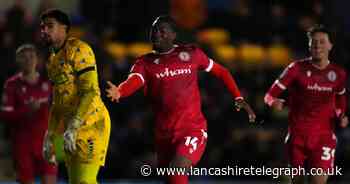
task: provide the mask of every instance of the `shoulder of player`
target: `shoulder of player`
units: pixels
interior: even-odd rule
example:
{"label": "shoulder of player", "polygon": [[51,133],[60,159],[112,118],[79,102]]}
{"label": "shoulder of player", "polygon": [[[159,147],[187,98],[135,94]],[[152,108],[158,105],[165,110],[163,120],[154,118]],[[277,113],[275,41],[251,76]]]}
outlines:
{"label": "shoulder of player", "polygon": [[347,72],[344,67],[342,67],[334,63],[331,63],[330,66],[331,70],[334,70],[342,75],[347,75]]}
{"label": "shoulder of player", "polygon": [[147,53],[136,58],[135,60],[135,64],[140,64],[153,63],[155,59],[156,60],[158,57],[159,59],[159,55],[157,54],[153,51],[148,53]]}
{"label": "shoulder of player", "polygon": [[40,74],[40,83],[46,83],[50,85],[50,81],[47,76]]}
{"label": "shoulder of player", "polygon": [[135,59],[135,65],[136,63],[139,64],[145,64],[143,63],[147,62],[153,58],[155,57],[153,56],[155,56],[153,52],[149,53],[148,53],[140,56]]}
{"label": "shoulder of player", "polygon": [[302,59],[294,60],[286,67],[288,68],[292,68],[296,70],[300,70],[298,69],[303,68],[310,64],[311,63],[309,63],[311,59],[309,58],[306,58]]}
{"label": "shoulder of player", "polygon": [[[192,54],[192,52],[201,51],[202,53],[202,50],[197,46],[193,44],[182,44],[180,45],[175,45],[175,48],[174,53],[189,52],[187,53]],[[157,59],[159,57],[155,52],[152,52],[145,54],[137,58],[135,63],[140,63],[138,64],[144,63],[142,64],[149,63],[153,63],[155,59]]]}
{"label": "shoulder of player", "polygon": [[180,45],[176,45],[175,47],[175,51],[178,52],[189,52],[189,53],[198,51],[202,51],[202,49],[196,45],[194,44],[182,44]]}
{"label": "shoulder of player", "polygon": [[89,44],[79,39],[74,37],[71,37],[67,39],[67,46],[66,48],[68,52],[68,54],[73,54],[78,51],[78,52],[83,49],[85,49],[92,50]]}
{"label": "shoulder of player", "polygon": [[4,86],[16,86],[20,84],[21,82],[22,75],[19,73],[16,74],[10,77],[4,82]]}

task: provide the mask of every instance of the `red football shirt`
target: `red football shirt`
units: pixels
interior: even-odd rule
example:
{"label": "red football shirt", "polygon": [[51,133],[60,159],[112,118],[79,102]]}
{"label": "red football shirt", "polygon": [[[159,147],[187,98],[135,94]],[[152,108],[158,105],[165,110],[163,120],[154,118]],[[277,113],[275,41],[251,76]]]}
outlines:
{"label": "red football shirt", "polygon": [[[41,77],[39,79],[35,84],[30,84],[23,80],[21,73],[15,75],[10,78],[5,82],[3,95],[2,99],[3,103],[2,106],[1,117],[5,119],[10,126],[15,143],[22,144],[24,141],[26,145],[30,141],[33,143],[41,143],[45,133],[48,127],[48,114],[49,99],[51,92],[51,87],[49,81]],[[40,109],[34,113],[29,114],[30,110],[28,103],[31,99],[34,100],[40,101],[41,103]]]}
{"label": "red football shirt", "polygon": [[177,46],[168,52],[159,54],[155,53],[148,54],[138,59],[131,70],[131,75],[139,75],[144,82],[144,90],[145,94],[150,100],[152,104],[156,119],[156,127],[155,125],[156,136],[164,136],[173,135],[178,132],[202,129],[206,130],[207,127],[206,122],[201,110],[201,101],[198,83],[198,72],[202,70],[209,72],[213,65],[213,61],[206,56],[200,49],[194,46]]}
{"label": "red football shirt", "polygon": [[283,90],[288,89],[288,99],[287,104],[289,108],[289,130],[295,133],[305,133],[309,134],[318,133],[329,133],[333,132],[336,107],[336,95],[344,95],[346,86],[346,72],[341,68],[333,64],[328,64],[326,68],[321,70],[315,65],[311,63],[311,59],[305,59],[305,60],[293,62],[289,65],[270,89],[268,94],[274,97],[278,97]]}

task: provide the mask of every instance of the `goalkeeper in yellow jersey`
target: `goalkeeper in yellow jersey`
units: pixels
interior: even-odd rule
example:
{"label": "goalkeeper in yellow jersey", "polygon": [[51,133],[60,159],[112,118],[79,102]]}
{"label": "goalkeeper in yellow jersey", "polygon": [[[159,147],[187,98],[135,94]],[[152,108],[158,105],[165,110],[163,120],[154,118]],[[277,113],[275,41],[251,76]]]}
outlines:
{"label": "goalkeeper in yellow jersey", "polygon": [[76,38],[69,37],[68,33],[70,26],[70,22],[66,13],[56,9],[51,9],[43,13],[40,18],[41,34],[43,40],[50,50],[49,60],[47,64],[48,75],[53,84],[53,102],[51,107],[48,132],[44,141],[44,155],[46,159],[53,163],[55,162],[55,152],[53,144],[58,137],[63,137],[64,143],[65,163],[67,168],[70,184],[93,184],[98,183],[96,179],[100,166],[104,165],[110,134],[110,118],[107,110],[100,97],[96,64],[94,54],[92,50],[88,44]]}

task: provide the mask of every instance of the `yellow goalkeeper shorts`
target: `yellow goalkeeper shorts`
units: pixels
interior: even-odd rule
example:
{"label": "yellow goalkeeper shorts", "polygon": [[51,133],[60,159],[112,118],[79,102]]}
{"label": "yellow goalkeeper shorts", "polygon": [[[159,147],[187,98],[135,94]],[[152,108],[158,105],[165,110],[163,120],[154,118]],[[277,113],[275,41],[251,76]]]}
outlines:
{"label": "yellow goalkeeper shorts", "polygon": [[78,162],[83,163],[89,163],[101,165],[104,165],[108,147],[110,132],[110,118],[108,112],[106,108],[102,109],[104,110],[90,116],[86,121],[95,121],[95,123],[85,123],[89,126],[83,126],[78,130],[77,135],[76,146],[77,150],[72,154],[66,153],[66,164]]}
{"label": "yellow goalkeeper shorts", "polygon": [[101,165],[92,163],[88,164],[79,162],[73,162],[71,163],[66,165],[68,173],[69,184],[97,184],[97,177],[100,166]]}

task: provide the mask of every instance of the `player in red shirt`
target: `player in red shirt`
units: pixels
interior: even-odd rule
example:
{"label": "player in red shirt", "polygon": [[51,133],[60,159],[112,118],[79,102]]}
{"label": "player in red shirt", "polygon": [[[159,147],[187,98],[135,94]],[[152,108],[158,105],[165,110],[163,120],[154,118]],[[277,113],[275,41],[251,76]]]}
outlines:
{"label": "player in red shirt", "polygon": [[52,184],[56,183],[57,168],[56,165],[51,165],[44,160],[42,153],[43,141],[45,133],[48,127],[48,115],[49,97],[51,93],[51,88],[50,83],[39,74],[36,68],[38,60],[38,54],[36,48],[30,44],[25,44],[16,49],[16,61],[19,66],[19,73],[18,73],[11,77],[5,82],[4,91],[2,98],[2,106],[0,116],[7,124],[11,130],[13,152],[18,181],[23,184],[30,184],[34,183],[35,175],[38,174],[42,177],[42,183],[47,184]]}
{"label": "player in red shirt", "polygon": [[[229,71],[205,55],[202,50],[195,46],[189,45],[174,45],[174,41],[176,37],[175,24],[173,20],[167,16],[159,16],[153,23],[150,35],[154,50],[154,52],[141,56],[134,65],[127,80],[121,83],[118,87],[109,82],[109,87],[107,90],[107,96],[113,101],[117,101],[121,98],[126,97],[132,94],[140,88],[144,87],[145,96],[151,100],[156,119],[155,128],[155,143],[159,167],[177,167],[186,168],[196,165],[200,159],[204,151],[207,140],[207,124],[205,119],[201,110],[201,105],[200,94],[198,84],[198,75],[199,71],[205,71],[210,73],[222,81],[231,93],[234,99],[237,108],[242,108],[247,111],[251,122],[255,122],[255,114],[248,104],[244,100],[236,84]],[[173,184],[188,184],[188,176],[175,175],[168,177],[168,183]]]}
{"label": "player in red shirt", "polygon": [[[309,42],[311,57],[300,61],[292,62],[275,82],[265,96],[264,102],[276,110],[281,110],[287,105],[289,109],[289,133],[286,140],[288,150],[289,160],[291,167],[323,168],[325,174],[328,168],[333,168],[336,143],[336,138],[334,134],[335,120],[338,119],[341,127],[346,127],[348,123],[348,119],[346,115],[346,74],[345,70],[329,61],[329,53],[332,48],[332,44],[329,31],[322,26],[316,26],[308,32]],[[325,175],[323,176],[312,176],[311,180],[313,184],[325,184],[329,176]],[[282,92],[288,89],[288,101],[278,98]],[[293,179],[295,183],[303,183],[303,176],[298,176]]]}

